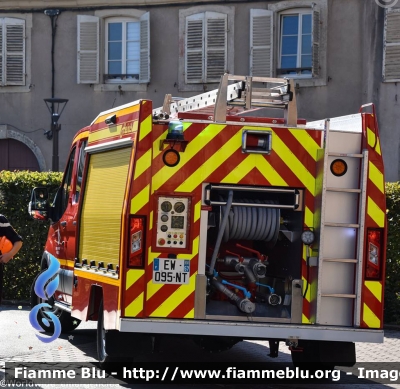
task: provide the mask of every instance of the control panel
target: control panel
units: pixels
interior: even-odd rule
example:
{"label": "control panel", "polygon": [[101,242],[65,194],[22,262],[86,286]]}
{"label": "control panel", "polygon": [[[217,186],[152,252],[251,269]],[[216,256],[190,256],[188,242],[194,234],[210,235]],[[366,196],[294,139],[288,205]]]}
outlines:
{"label": "control panel", "polygon": [[172,248],[187,248],[187,237],[188,233],[187,228],[188,224],[189,198],[183,197],[158,197],[157,235],[156,244],[157,247]]}

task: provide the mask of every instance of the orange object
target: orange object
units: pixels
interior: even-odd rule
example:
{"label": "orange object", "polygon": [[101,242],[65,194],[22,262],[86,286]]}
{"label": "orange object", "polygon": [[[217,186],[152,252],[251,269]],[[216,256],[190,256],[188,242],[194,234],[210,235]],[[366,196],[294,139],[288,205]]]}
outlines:
{"label": "orange object", "polygon": [[6,253],[10,251],[12,249],[13,245],[6,237],[2,237],[0,240],[0,254]]}

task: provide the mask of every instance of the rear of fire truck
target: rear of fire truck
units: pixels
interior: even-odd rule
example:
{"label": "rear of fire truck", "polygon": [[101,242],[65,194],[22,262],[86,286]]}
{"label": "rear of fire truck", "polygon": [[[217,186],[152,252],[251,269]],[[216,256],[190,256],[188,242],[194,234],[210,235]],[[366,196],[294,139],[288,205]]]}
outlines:
{"label": "rear of fire truck", "polygon": [[[350,366],[355,362],[355,342],[383,342],[383,296],[385,269],[386,224],[383,162],[376,117],[364,107],[358,114],[310,123],[298,119],[293,84],[290,80],[223,75],[219,89],[185,100],[176,101],[168,94],[162,108],[153,109],[149,100],[141,100],[100,114],[88,128],[87,153],[76,219],[77,230],[75,259],[62,270],[69,288],[64,297],[74,307],[68,312],[79,320],[98,320],[98,358],[103,365],[122,357],[133,357],[140,343],[149,345],[166,335],[187,336],[209,351],[225,350],[243,339],[269,340],[271,357],[277,356],[279,341],[287,342],[295,362],[309,361]],[[266,117],[264,112],[271,109],[282,109],[284,117]]]}
{"label": "rear of fire truck", "polygon": [[[291,348],[294,361],[312,360],[345,365],[355,363],[355,342],[382,342],[383,295],[386,227],[383,164],[375,114],[364,113],[309,124],[297,119],[296,100],[289,80],[240,77],[225,75],[218,91],[176,102],[167,94],[163,108],[153,110],[151,138],[136,160],[136,173],[147,157],[147,168],[134,180],[130,212],[133,218],[142,216],[147,232],[141,238],[146,248],[137,266],[128,266],[121,308],[120,331],[144,334],[176,334],[192,336],[199,345],[213,351],[226,349],[242,339],[269,339],[272,356],[277,356],[279,341],[284,341]],[[283,108],[285,117],[276,119],[259,116],[254,108]]]}

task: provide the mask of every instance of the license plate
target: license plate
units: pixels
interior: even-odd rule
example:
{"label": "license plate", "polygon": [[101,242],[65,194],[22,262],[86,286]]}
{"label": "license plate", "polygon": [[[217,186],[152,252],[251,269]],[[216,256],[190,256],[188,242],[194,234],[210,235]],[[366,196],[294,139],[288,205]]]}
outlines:
{"label": "license plate", "polygon": [[155,258],[153,262],[153,275],[152,282],[158,284],[189,284],[190,272],[190,260],[177,259],[163,258]]}

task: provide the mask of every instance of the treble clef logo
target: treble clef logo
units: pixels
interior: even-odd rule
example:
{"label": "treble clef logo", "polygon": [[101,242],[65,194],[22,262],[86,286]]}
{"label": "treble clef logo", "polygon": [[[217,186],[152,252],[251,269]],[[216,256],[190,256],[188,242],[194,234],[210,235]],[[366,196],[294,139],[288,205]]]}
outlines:
{"label": "treble clef logo", "polygon": [[[35,283],[34,288],[35,294],[43,300],[48,300],[54,293],[57,289],[59,282],[59,277],[58,273],[60,266],[56,258],[50,254],[50,263],[49,268],[39,275]],[[43,337],[36,334],[37,338],[43,342],[50,343],[59,337],[61,333],[61,324],[57,316],[52,312],[44,310],[42,312],[54,323],[54,334],[50,337]],[[39,331],[44,332],[38,321],[38,311],[43,308],[47,308],[52,309],[52,306],[47,303],[40,303],[33,308],[29,314],[29,320],[33,328]],[[43,316],[41,320],[45,327],[50,328],[50,322]]]}

